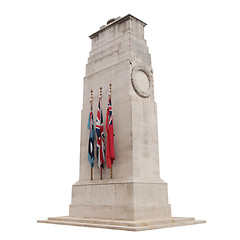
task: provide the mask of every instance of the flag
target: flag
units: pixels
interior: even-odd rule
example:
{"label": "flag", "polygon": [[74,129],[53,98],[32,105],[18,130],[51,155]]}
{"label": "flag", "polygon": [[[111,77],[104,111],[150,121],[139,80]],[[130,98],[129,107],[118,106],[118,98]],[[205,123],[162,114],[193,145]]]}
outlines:
{"label": "flag", "polygon": [[105,139],[103,125],[103,119],[101,105],[101,96],[99,96],[98,111],[97,110],[96,126],[97,144],[97,159],[99,168],[103,169],[104,168],[105,156]]}
{"label": "flag", "polygon": [[109,97],[107,107],[106,122],[107,140],[106,158],[107,167],[110,168],[111,168],[112,165],[114,160],[115,160],[114,143],[113,123],[112,106],[111,99],[111,95],[109,93]]}
{"label": "flag", "polygon": [[88,153],[88,160],[92,169],[93,165],[94,167],[94,146],[95,136],[94,127],[93,114],[92,99],[90,102],[90,109],[88,123],[87,128],[90,130],[89,135]]}

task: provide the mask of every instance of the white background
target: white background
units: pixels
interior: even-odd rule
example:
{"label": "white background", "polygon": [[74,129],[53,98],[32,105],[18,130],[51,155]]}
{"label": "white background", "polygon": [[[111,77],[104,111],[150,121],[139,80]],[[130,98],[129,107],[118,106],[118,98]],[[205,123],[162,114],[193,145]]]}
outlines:
{"label": "white background", "polygon": [[[240,1],[203,0],[149,1],[132,0],[108,1],[52,1],[14,1],[0,1],[0,176],[1,192],[0,217],[1,239],[121,239],[131,237],[142,239],[239,239],[239,206],[240,121]],[[80,133],[80,112],[82,105],[82,85],[91,42],[88,36],[95,32],[111,18],[125,15],[129,13],[146,22],[145,35],[152,58],[155,86],[155,99],[158,105],[159,139],[161,177],[169,184],[169,200],[172,205],[173,216],[207,219],[207,224],[134,233],[130,232],[55,225],[37,224],[37,219],[45,219],[51,216],[68,215],[68,207],[71,201],[71,185],[78,180]]]}

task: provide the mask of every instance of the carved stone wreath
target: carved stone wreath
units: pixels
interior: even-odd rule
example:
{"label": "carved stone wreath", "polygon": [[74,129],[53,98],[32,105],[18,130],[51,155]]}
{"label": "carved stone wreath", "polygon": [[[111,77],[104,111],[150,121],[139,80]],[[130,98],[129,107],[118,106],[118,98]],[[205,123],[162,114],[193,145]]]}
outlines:
{"label": "carved stone wreath", "polygon": [[[131,74],[131,79],[133,87],[136,93],[140,96],[145,98],[150,96],[152,92],[153,86],[153,79],[152,72],[145,67],[143,66],[137,66],[133,68]],[[138,81],[139,81],[138,77],[137,77],[139,72],[141,72],[145,74],[148,80],[148,89],[141,89],[141,88]]]}

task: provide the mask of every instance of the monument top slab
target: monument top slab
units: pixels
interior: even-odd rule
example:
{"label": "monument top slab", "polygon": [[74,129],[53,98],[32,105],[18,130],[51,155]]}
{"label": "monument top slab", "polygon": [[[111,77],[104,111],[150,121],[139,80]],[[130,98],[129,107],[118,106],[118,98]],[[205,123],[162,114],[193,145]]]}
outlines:
{"label": "monument top slab", "polygon": [[89,36],[89,38],[93,39],[99,35],[99,33],[100,33],[106,30],[114,25],[122,23],[128,20],[133,19],[140,23],[145,27],[147,24],[139,19],[130,14],[127,15],[123,17],[119,17],[111,19],[107,22],[107,25],[102,26],[98,31]]}

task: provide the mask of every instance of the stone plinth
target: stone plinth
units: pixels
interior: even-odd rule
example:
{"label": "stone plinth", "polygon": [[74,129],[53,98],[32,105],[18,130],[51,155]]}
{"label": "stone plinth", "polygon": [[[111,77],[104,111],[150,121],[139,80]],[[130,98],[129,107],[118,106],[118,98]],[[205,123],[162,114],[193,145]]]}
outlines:
{"label": "stone plinth", "polygon": [[[72,186],[72,201],[69,212],[69,217],[50,218],[42,222],[82,226],[101,227],[130,230],[143,230],[201,223],[205,221],[197,221],[192,218],[173,218],[171,214],[171,207],[168,201],[168,194],[167,183],[160,178],[159,170],[157,108],[154,98],[154,85],[150,54],[144,38],[144,31],[145,23],[130,15],[112,21],[90,36],[92,40],[92,48],[89,55],[84,81],[83,96],[83,106],[81,116],[80,172],[80,179]],[[115,160],[113,164],[113,179],[110,178],[110,170],[104,168],[103,173],[103,180],[100,180],[100,171],[96,162],[93,171],[93,180],[90,180],[90,167],[87,157],[89,132],[87,125],[89,110],[90,91],[93,90],[93,105],[94,118],[96,115],[100,85],[103,89],[102,106],[103,116],[106,116],[106,108],[109,90],[109,83],[112,83],[112,95],[115,150]]]}
{"label": "stone plinth", "polygon": [[110,180],[106,179],[107,180],[93,180],[81,181],[73,186],[72,203],[70,207],[70,216],[74,217],[89,218],[107,219],[130,220],[139,220],[163,217],[171,217],[171,209],[167,197],[167,184],[162,181],[150,182],[131,179],[132,180],[114,179]]}
{"label": "stone plinth", "polygon": [[161,218],[153,220],[149,220],[145,219],[145,221],[135,221],[113,220],[101,220],[103,219],[79,218],[70,217],[66,216],[68,217],[60,217],[48,218],[48,220],[39,220],[38,222],[42,223],[46,223],[66,225],[74,226],[87,227],[103,228],[112,229],[132,231],[138,231],[158,229],[165,228],[190,225],[205,223],[207,221],[199,220],[194,220],[194,218]]}

